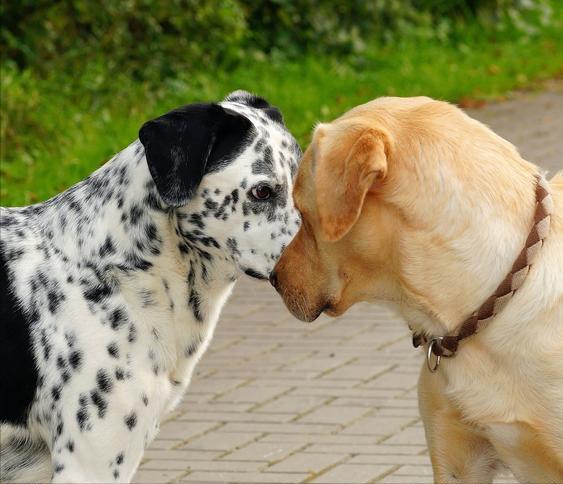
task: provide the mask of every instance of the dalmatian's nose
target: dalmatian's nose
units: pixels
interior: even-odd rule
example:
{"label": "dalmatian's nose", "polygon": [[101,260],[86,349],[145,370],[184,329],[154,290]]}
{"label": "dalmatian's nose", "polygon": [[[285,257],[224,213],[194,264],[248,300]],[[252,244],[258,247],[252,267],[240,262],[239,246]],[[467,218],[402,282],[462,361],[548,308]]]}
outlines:
{"label": "dalmatian's nose", "polygon": [[273,287],[277,289],[278,279],[277,280],[277,275],[274,270],[270,273],[269,280]]}

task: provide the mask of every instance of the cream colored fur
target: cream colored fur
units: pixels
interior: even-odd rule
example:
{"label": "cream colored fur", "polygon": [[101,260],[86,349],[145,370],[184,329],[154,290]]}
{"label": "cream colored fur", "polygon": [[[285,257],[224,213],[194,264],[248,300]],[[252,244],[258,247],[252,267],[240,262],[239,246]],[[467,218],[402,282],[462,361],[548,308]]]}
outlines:
{"label": "cream colored fur", "polygon": [[[427,98],[382,98],[355,108],[331,123],[318,125],[300,168],[293,197],[303,216],[303,226],[276,266],[277,287],[294,316],[311,321],[322,311],[337,316],[358,301],[385,302],[394,306],[414,329],[438,336],[454,331],[496,288],[509,271],[531,229],[535,205],[535,175],[540,168],[522,159],[512,145],[452,105]],[[554,204],[550,233],[525,282],[505,308],[481,333],[462,342],[455,358],[443,359],[438,372],[431,375],[423,365],[419,384],[420,404],[436,482],[490,482],[502,462],[523,482],[563,482],[563,173],[557,174],[549,181]],[[358,153],[358,140],[367,137],[372,141],[362,143]]]}

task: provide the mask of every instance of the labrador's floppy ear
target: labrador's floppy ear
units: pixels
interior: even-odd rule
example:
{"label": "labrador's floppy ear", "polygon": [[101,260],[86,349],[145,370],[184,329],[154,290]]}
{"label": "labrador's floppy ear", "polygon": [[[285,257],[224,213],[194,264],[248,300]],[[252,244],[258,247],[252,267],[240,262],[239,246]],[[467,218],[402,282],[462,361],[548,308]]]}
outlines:
{"label": "labrador's floppy ear", "polygon": [[231,110],[227,110],[216,104],[190,104],[177,109],[144,124],[139,131],[139,138],[145,149],[147,164],[158,191],[164,202],[173,207],[178,207],[186,204],[195,192],[204,175],[212,170],[239,151],[245,142],[252,125],[247,118]]}
{"label": "labrador's floppy ear", "polygon": [[345,236],[358,219],[366,194],[375,183],[384,179],[387,173],[387,150],[386,135],[378,130],[370,129],[347,129],[345,133],[334,134],[323,130],[322,124],[316,131],[317,144],[315,151],[315,189],[322,236],[326,241],[336,241]]}

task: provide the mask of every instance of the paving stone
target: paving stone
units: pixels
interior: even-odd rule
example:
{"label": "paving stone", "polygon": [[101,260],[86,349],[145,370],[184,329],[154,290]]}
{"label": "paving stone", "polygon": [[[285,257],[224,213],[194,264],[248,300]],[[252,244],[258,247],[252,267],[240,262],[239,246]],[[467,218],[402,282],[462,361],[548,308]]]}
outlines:
{"label": "paving stone", "polygon": [[193,394],[197,393],[214,394],[223,394],[234,388],[244,384],[247,381],[243,379],[231,379],[224,378],[222,379],[211,377],[202,379],[194,378],[190,385],[189,393]]}
{"label": "paving stone", "polygon": [[292,484],[304,481],[308,476],[308,474],[293,474],[271,473],[264,472],[256,473],[234,472],[207,472],[197,471],[191,473],[178,482],[195,483],[209,482],[216,483],[239,483],[243,484],[250,483],[255,483]]}
{"label": "paving stone", "polygon": [[283,385],[296,388],[289,393],[308,395],[310,393],[315,395],[314,391],[317,390],[317,394],[331,393],[331,395],[340,391],[340,389],[350,388],[358,383],[351,380],[331,380],[323,378],[317,378],[317,374],[308,375],[302,372],[301,373],[285,371],[283,372],[267,373],[263,376],[270,379],[266,381],[261,378],[256,381],[263,386],[279,386]]}
{"label": "paving stone", "polygon": [[401,397],[396,397],[391,399],[383,400],[379,405],[380,408],[411,408],[418,409],[418,400],[414,397],[410,398],[403,396]]}
{"label": "paving stone", "polygon": [[[261,438],[260,441],[267,442],[302,442],[310,444],[339,444],[346,445],[350,444],[375,445],[381,440],[381,436],[370,435],[364,436],[356,435],[328,434],[290,434],[292,433],[281,434],[271,433],[273,434],[268,434]],[[392,446],[396,448],[400,446]]]}
{"label": "paving stone", "polygon": [[368,382],[364,383],[359,387],[364,388],[398,389],[408,389],[416,387],[418,380],[418,373],[415,374],[411,373],[406,373],[393,371],[384,373],[377,377],[372,379]]}
{"label": "paving stone", "polygon": [[415,455],[423,449],[423,447],[419,447],[408,449],[411,453],[406,453],[406,449],[396,453],[383,453],[382,445],[334,444],[314,444],[307,447],[303,452],[310,453],[321,453],[325,452],[330,453],[342,452],[355,455],[347,462],[353,464],[404,464],[408,459],[404,456],[409,454],[408,463],[415,465],[428,465],[430,461],[428,455]]}
{"label": "paving stone", "polygon": [[191,471],[204,471],[209,472],[213,471],[230,472],[243,472],[248,473],[261,471],[267,468],[268,463],[261,461],[231,461],[212,460],[208,461],[194,461],[189,463],[189,467]]}
{"label": "paving stone", "polygon": [[249,412],[225,412],[221,413],[196,412],[189,412],[189,411],[182,414],[175,419],[177,421],[188,421],[203,422],[207,421],[216,422],[271,422],[276,423],[292,421],[293,416],[285,413],[262,413],[256,414]]}
{"label": "paving stone", "polygon": [[377,376],[390,370],[393,366],[389,365],[360,365],[356,362],[342,366],[330,371],[322,377],[326,379],[362,380],[363,381],[370,380]]}
{"label": "paving stone", "polygon": [[212,460],[221,455],[221,449],[217,449],[214,451],[207,450],[177,449],[157,449],[152,445],[144,454],[144,460],[157,460],[161,461],[172,460],[184,460],[188,462],[199,460],[207,461]]}
{"label": "paving stone", "polygon": [[388,445],[394,444],[421,445],[425,445],[426,441],[425,440],[424,430],[421,428],[413,427],[409,427],[393,435],[389,438],[384,441]]}
{"label": "paving stone", "polygon": [[[336,398],[341,397],[372,399],[373,403],[384,403],[391,400],[391,396],[402,394],[405,389],[395,390],[385,390],[374,388],[355,388],[337,387],[332,385],[333,382],[318,380],[318,382],[323,384],[319,386],[305,385],[289,390],[288,395],[308,396],[324,396]],[[408,406],[412,406],[410,401]]]}
{"label": "paving stone", "polygon": [[306,453],[300,452],[290,456],[268,468],[268,472],[303,472],[311,474],[316,474],[349,458],[349,454],[343,453]]}
{"label": "paving stone", "polygon": [[220,427],[222,424],[215,422],[186,422],[175,420],[162,425],[158,436],[163,439],[169,438],[170,439],[179,439],[186,440],[192,438],[197,435],[203,434],[208,431],[214,428]]}
{"label": "paving stone", "polygon": [[[378,408],[378,404],[386,401],[395,397],[402,396],[404,393],[404,389],[384,390],[376,389],[376,395],[373,394],[369,396],[355,397],[350,397],[344,396],[335,398],[330,402],[332,406],[348,406]],[[415,416],[419,414],[417,409]],[[382,410],[378,410],[379,413]]]}
{"label": "paving stone", "polygon": [[[378,408],[377,413],[378,418],[384,418],[387,416],[408,416],[414,418],[419,417],[419,412],[418,408],[414,407],[404,408],[393,408],[388,407],[384,408]],[[333,404],[337,404],[334,401]],[[340,404],[340,402],[337,403]]]}
{"label": "paving stone", "polygon": [[182,439],[163,439],[160,434],[157,439],[152,442],[149,449],[160,450],[165,450],[174,448],[182,443]]}
{"label": "paving stone", "polygon": [[394,475],[417,476],[426,476],[431,479],[432,477],[432,469],[427,466],[403,465],[397,469],[393,473]]}
{"label": "paving stone", "polygon": [[[354,434],[363,435],[367,434],[384,436],[394,434],[414,421],[411,417],[389,417],[387,416],[382,418],[370,417],[362,418],[343,430],[341,434]],[[412,443],[410,442],[396,442],[399,443]]]}
{"label": "paving stone", "polygon": [[290,454],[300,449],[303,445],[291,443],[274,443],[254,442],[256,443],[251,443],[240,449],[233,452],[229,453],[222,457],[223,460],[241,461],[242,460],[272,462],[276,462],[281,460]]}
{"label": "paving stone", "polygon": [[315,358],[308,360],[302,361],[285,366],[284,369],[292,371],[307,371],[316,370],[321,373],[327,373],[331,370],[345,365],[351,358],[346,356],[323,357],[317,356]]}
{"label": "paving stone", "polygon": [[132,483],[147,484],[151,484],[164,483],[178,480],[185,473],[184,471],[164,470],[146,470],[140,469],[133,478]]}
{"label": "paving stone", "polygon": [[381,479],[376,480],[375,482],[385,484],[432,484],[433,480],[428,476],[407,476],[401,475],[391,474],[386,476]]}
{"label": "paving stone", "polygon": [[188,443],[179,448],[183,449],[197,451],[197,450],[216,451],[231,451],[241,447],[257,439],[261,435],[260,433],[240,432],[233,433],[223,432],[213,432],[192,440]]}
{"label": "paving stone", "polygon": [[217,402],[213,401],[203,403],[187,402],[184,400],[178,407],[182,414],[189,412],[196,412],[200,411],[205,412],[215,412],[219,413],[226,412],[245,412],[254,406],[250,403]]}
{"label": "paving stone", "polygon": [[302,396],[304,397],[285,395],[283,395],[278,398],[272,400],[253,409],[252,413],[286,413],[293,416],[305,413],[324,403],[328,400],[327,398],[311,396]]}
{"label": "paving stone", "polygon": [[371,482],[392,470],[394,466],[378,465],[361,465],[341,464],[310,481],[315,483],[334,484],[366,483]]}
{"label": "paving stone", "polygon": [[[430,458],[426,455],[411,455],[407,458],[401,454],[381,454],[381,449],[378,445],[368,450],[374,450],[371,454],[363,453],[361,447],[356,455],[349,460],[347,464],[404,464],[408,462],[410,466],[418,467],[422,466],[430,470]],[[310,446],[312,451],[314,446]]]}
{"label": "paving stone", "polygon": [[335,425],[321,424],[291,423],[282,423],[278,424],[272,423],[229,423],[224,425],[221,429],[225,432],[232,432],[251,431],[267,433],[282,433],[307,435],[314,434],[326,434],[336,432],[340,426]]}
{"label": "paving stone", "polygon": [[194,461],[169,459],[167,460],[152,460],[143,464],[142,468],[148,470],[188,471],[200,470],[207,471],[228,471],[255,472],[266,467],[266,463],[262,461],[249,461],[239,462],[215,460],[205,461]]}
{"label": "paving stone", "polygon": [[216,401],[227,402],[241,402],[258,403],[265,402],[276,397],[277,396],[285,393],[291,389],[290,387],[266,387],[254,385],[250,385],[241,387],[225,393]]}
{"label": "paving stone", "polygon": [[323,406],[297,419],[297,422],[320,424],[331,424],[346,425],[358,419],[367,413],[371,412],[370,408],[360,407],[343,407]]}

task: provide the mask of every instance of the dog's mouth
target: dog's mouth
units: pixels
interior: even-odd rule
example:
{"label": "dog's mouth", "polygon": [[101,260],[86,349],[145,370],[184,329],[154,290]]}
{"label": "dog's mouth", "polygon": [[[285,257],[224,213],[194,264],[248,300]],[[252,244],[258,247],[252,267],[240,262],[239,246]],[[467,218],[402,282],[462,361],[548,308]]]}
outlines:
{"label": "dog's mouth", "polygon": [[290,298],[284,298],[284,302],[286,303],[286,306],[294,317],[300,320],[300,321],[309,323],[314,321],[320,317],[323,312],[329,315],[333,315],[329,312],[332,308],[330,302],[313,307],[305,307],[301,304],[299,304],[294,300]]}
{"label": "dog's mouth", "polygon": [[323,308],[322,307],[322,311],[326,314],[331,317],[337,317],[343,314],[345,311],[344,309],[337,307],[337,305],[331,302],[327,302]]}
{"label": "dog's mouth", "polygon": [[243,271],[247,276],[260,280],[268,280],[268,276],[265,275],[259,272],[249,268],[245,268],[247,269],[243,269]]}

